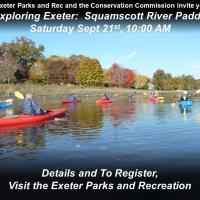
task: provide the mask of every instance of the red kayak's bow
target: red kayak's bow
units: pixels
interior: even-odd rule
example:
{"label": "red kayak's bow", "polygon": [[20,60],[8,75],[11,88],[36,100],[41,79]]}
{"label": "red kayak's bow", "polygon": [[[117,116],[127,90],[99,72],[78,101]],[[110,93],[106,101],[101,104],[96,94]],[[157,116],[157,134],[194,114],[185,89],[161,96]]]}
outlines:
{"label": "red kayak's bow", "polygon": [[100,99],[96,101],[96,103],[101,104],[113,103],[112,102],[114,101],[111,99]]}
{"label": "red kayak's bow", "polygon": [[62,100],[61,103],[64,104],[74,103],[81,102],[81,100]]}
{"label": "red kayak's bow", "polygon": [[49,110],[47,114],[35,115],[20,115],[16,117],[10,118],[0,118],[0,127],[3,126],[10,126],[14,125],[23,124],[33,123],[45,121],[51,119],[55,119],[53,118],[59,117],[65,114],[65,113],[67,109],[63,108],[65,109],[57,109]]}

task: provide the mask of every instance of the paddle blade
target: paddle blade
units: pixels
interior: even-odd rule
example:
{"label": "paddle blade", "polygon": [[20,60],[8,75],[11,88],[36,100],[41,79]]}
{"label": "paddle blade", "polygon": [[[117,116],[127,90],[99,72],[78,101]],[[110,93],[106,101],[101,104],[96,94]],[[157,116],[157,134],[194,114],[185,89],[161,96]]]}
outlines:
{"label": "paddle blade", "polygon": [[164,100],[164,97],[158,97],[159,100]]}
{"label": "paddle blade", "polygon": [[13,99],[9,99],[5,100],[7,103],[9,103],[13,102]]}
{"label": "paddle blade", "polygon": [[199,88],[196,92],[196,93],[200,93],[200,89]]}
{"label": "paddle blade", "polygon": [[145,92],[143,92],[143,95],[147,95],[147,93]]}
{"label": "paddle blade", "polygon": [[16,97],[20,99],[24,99],[24,98],[23,94],[17,91],[16,90],[15,95]]}

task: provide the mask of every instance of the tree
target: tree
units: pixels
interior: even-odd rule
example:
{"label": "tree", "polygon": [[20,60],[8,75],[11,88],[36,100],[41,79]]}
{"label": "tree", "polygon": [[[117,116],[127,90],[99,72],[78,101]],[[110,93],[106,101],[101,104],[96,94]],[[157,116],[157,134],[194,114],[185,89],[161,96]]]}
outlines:
{"label": "tree", "polygon": [[148,83],[150,79],[146,76],[139,74],[137,74],[135,80],[135,84],[134,85],[136,89],[147,89],[148,87]]}
{"label": "tree", "polygon": [[93,85],[98,86],[96,85],[101,85],[103,81],[103,71],[100,63],[97,59],[85,58],[80,62],[79,68],[76,75],[76,79],[77,83],[85,85]]}
{"label": "tree", "polygon": [[29,71],[29,76],[30,80],[34,81],[32,82],[43,83],[47,83],[48,75],[47,60],[48,59],[42,59],[34,63],[31,67]]}
{"label": "tree", "polygon": [[111,70],[105,69],[103,71],[103,75],[104,77],[103,82],[105,86],[113,86],[112,75],[110,71]]}
{"label": "tree", "polygon": [[154,84],[156,89],[161,90],[167,89],[166,88],[167,78],[171,77],[171,76],[170,74],[166,74],[164,71],[164,70],[159,69],[154,73],[153,78],[153,84]]}
{"label": "tree", "polygon": [[133,87],[135,80],[135,73],[133,72],[134,71],[126,68],[125,68],[120,71],[122,71],[121,82],[121,87],[127,87],[125,88]]}
{"label": "tree", "polygon": [[121,67],[119,64],[115,63],[113,63],[110,68],[106,71],[104,73],[105,76],[104,81],[105,81],[110,85],[118,87],[133,87],[135,81],[135,77],[136,75],[135,71],[134,71],[130,69]]}
{"label": "tree", "polygon": [[1,79],[5,79],[9,82],[10,80],[14,80],[15,77],[18,81],[24,81],[24,79],[28,79],[28,72],[31,65],[39,59],[43,57],[42,53],[44,49],[44,45],[39,45],[39,47],[36,47],[34,42],[31,40],[27,38],[23,37],[19,38],[16,38],[16,41],[14,41],[7,43],[2,43],[0,46],[0,63],[1,71],[0,73]]}
{"label": "tree", "polygon": [[22,37],[18,38],[17,36],[16,41],[12,41],[11,44],[12,48],[11,49],[11,54],[17,58],[21,66],[25,68],[29,67],[35,62],[39,59],[43,57],[43,56],[42,52],[44,51],[44,47],[43,45],[39,45],[39,47],[36,47],[34,42],[32,40],[25,37]]}
{"label": "tree", "polygon": [[75,84],[76,82],[76,75],[79,68],[80,63],[82,59],[86,58],[85,56],[81,55],[71,55],[71,56],[65,59],[64,58],[64,62],[67,68],[68,72],[68,82],[71,84]]}
{"label": "tree", "polygon": [[112,78],[112,82],[114,86],[116,86],[121,87],[122,73],[121,66],[120,68],[119,64],[115,63],[113,63],[109,70],[111,74]]}
{"label": "tree", "polygon": [[[16,38],[16,41],[12,41],[10,45],[11,46],[10,50],[10,54],[17,59],[17,60],[20,65],[20,66],[24,68],[24,70],[19,70],[22,71],[27,74],[24,74],[23,77],[29,78],[28,77],[28,72],[31,65],[39,59],[43,58],[43,56],[42,52],[44,51],[44,47],[43,45],[39,45],[39,47],[36,47],[34,42],[30,39],[23,37],[19,38]],[[22,76],[15,76],[18,81],[20,81]],[[17,72],[16,74],[18,74]]]}
{"label": "tree", "polygon": [[8,43],[2,43],[0,46],[0,81],[7,82],[14,81],[14,75],[16,71],[20,66],[16,58],[10,54],[10,44]]}

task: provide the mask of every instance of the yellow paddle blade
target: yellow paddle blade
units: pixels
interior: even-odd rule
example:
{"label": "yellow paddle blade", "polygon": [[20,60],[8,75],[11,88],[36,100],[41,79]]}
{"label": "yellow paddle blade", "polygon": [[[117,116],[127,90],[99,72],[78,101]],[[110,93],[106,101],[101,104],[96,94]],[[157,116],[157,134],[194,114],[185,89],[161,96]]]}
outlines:
{"label": "yellow paddle blade", "polygon": [[17,91],[16,90],[15,95],[16,97],[20,99],[24,99],[24,95],[21,93]]}
{"label": "yellow paddle blade", "polygon": [[143,92],[143,95],[147,95],[147,93],[145,92]]}
{"label": "yellow paddle blade", "polygon": [[196,92],[196,93],[200,93],[200,89],[199,88]]}
{"label": "yellow paddle blade", "polygon": [[159,100],[164,100],[164,97],[158,97]]}

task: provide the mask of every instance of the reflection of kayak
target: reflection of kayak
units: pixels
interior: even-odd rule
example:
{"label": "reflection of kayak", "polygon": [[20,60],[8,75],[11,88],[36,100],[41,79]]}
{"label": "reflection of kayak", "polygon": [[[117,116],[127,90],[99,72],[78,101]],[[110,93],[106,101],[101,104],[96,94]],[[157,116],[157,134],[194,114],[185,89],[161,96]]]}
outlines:
{"label": "reflection of kayak", "polygon": [[8,99],[4,101],[0,101],[0,108],[6,108],[12,106],[13,103],[13,99]]}
{"label": "reflection of kayak", "polygon": [[0,132],[1,136],[3,134],[18,133],[16,134],[21,133],[17,131],[21,131],[24,132],[24,128],[25,130],[29,129],[30,130],[34,128],[39,128],[43,126],[44,126],[45,122],[46,121],[39,121],[41,122],[37,122],[22,124],[14,124],[7,126],[0,126]]}
{"label": "reflection of kayak", "polygon": [[62,100],[61,103],[64,104],[75,103],[80,102],[82,101],[77,99],[75,100]]}
{"label": "reflection of kayak", "polygon": [[104,104],[111,103],[114,101],[111,99],[98,99],[96,102],[96,103],[100,104]]}
{"label": "reflection of kayak", "polygon": [[192,101],[190,100],[186,101],[180,101],[179,104],[180,107],[188,107],[192,106]]}
{"label": "reflection of kayak", "polygon": [[30,123],[41,122],[46,120],[53,119],[56,117],[58,117],[64,115],[66,111],[66,109],[52,109],[54,110],[49,110],[48,114],[36,115],[22,115],[16,116],[9,118],[0,118],[0,126],[9,126],[21,124],[26,124]]}

